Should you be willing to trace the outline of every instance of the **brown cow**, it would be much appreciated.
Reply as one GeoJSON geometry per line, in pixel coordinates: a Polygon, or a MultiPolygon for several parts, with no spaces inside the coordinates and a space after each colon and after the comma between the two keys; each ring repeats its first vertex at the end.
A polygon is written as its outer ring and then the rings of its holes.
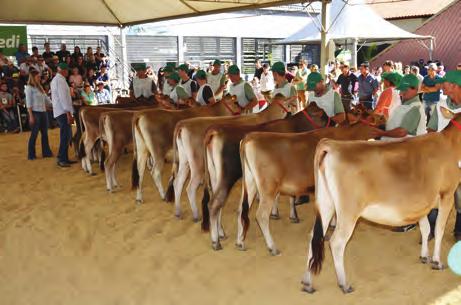
{"type": "Polygon", "coordinates": [[[210,116],[223,116],[237,113],[231,108],[234,107],[234,97],[228,96],[221,101],[210,106],[194,107],[183,110],[168,110],[160,109],[152,111],[138,113],[134,116],[132,125],[134,146],[134,157],[132,169],[132,184],[133,188],[137,188],[136,199],[137,204],[142,202],[142,187],[143,177],[148,157],[150,156],[153,164],[151,174],[162,199],[165,197],[165,194],[161,179],[161,175],[165,160],[166,155],[172,148],[173,141],[172,141],[174,129],[177,122],[188,118],[210,116]]]}
{"type": "Polygon", "coordinates": [[[173,164],[172,175],[166,197],[166,201],[171,201],[175,200],[175,214],[178,219],[181,215],[180,199],[184,184],[190,172],[190,180],[187,189],[188,196],[193,215],[193,220],[198,222],[199,216],[196,203],[196,193],[199,186],[203,183],[204,175],[204,150],[197,148],[202,146],[205,133],[208,127],[212,125],[223,124],[229,124],[238,126],[242,124],[258,124],[272,120],[284,118],[288,113],[283,96],[274,97],[272,104],[260,113],[240,117],[230,116],[215,118],[217,117],[194,118],[181,121],[177,124],[175,129],[173,142],[174,148],[174,159],[177,158],[179,165],[173,164]]]}
{"type": "Polygon", "coordinates": [[[221,212],[229,193],[235,182],[242,177],[239,149],[240,142],[247,133],[254,131],[300,132],[322,127],[329,124],[330,120],[323,111],[314,103],[310,103],[306,109],[289,118],[265,123],[259,125],[229,126],[211,126],[207,131],[204,139],[205,157],[205,173],[207,184],[205,185],[204,196],[202,202],[203,215],[202,224],[202,228],[205,232],[210,228],[213,249],[217,250],[222,249],[218,239],[226,237],[221,222],[221,212]],[[209,189],[211,190],[212,196],[211,202],[209,195],[209,189]]]}
{"type": "Polygon", "coordinates": [[[242,195],[238,218],[238,231],[236,244],[239,249],[245,250],[244,241],[249,225],[248,213],[257,193],[259,197],[259,205],[256,215],[256,219],[264,236],[268,249],[273,256],[280,253],[273,240],[269,228],[269,218],[270,212],[278,195],[300,196],[314,191],[314,177],[313,166],[315,150],[318,143],[322,138],[328,138],[340,140],[366,140],[374,137],[376,133],[376,128],[366,123],[361,123],[357,118],[350,127],[326,128],[307,132],[290,134],[259,132],[253,132],[247,135],[241,143],[240,149],[243,176],[242,195]]]}
{"type": "Polygon", "coordinates": [[[375,142],[322,140],[318,145],[315,156],[314,163],[317,214],[310,241],[307,263],[307,269],[303,280],[304,290],[311,293],[315,291],[312,285],[312,273],[319,273],[324,256],[324,236],[331,218],[336,214],[336,228],[330,240],[330,244],[339,286],[345,294],[354,291],[347,281],[344,266],[344,254],[346,245],[352,234],[359,217],[382,225],[397,226],[412,224],[419,221],[422,238],[420,259],[423,264],[431,261],[428,248],[428,239],[430,228],[427,215],[431,209],[438,207],[439,211],[436,223],[434,252],[432,259],[432,269],[443,269],[440,256],[442,239],[447,220],[454,203],[454,193],[461,179],[461,172],[459,167],[461,156],[461,116],[458,115],[447,128],[440,132],[393,141],[379,141],[375,142]],[[379,172],[379,183],[370,183],[376,176],[379,172]]]}

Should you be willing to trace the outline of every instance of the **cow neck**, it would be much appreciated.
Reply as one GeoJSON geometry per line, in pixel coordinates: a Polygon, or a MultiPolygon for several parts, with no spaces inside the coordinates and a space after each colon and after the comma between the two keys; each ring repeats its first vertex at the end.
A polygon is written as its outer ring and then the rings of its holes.
{"type": "Polygon", "coordinates": [[[460,132],[461,130],[461,123],[460,123],[453,119],[451,119],[450,121],[460,132]]]}
{"type": "Polygon", "coordinates": [[[276,103],[274,104],[277,104],[285,113],[289,113],[290,112],[283,104],[283,103],[276,99],[275,99],[272,101],[276,103]]]}
{"type": "Polygon", "coordinates": [[[319,129],[330,125],[331,121],[331,119],[328,115],[328,120],[326,125],[324,126],[319,126],[308,113],[304,108],[302,111],[301,111],[309,122],[314,128],[315,129],[319,129]]]}
{"type": "Polygon", "coordinates": [[[230,113],[232,115],[239,115],[242,113],[240,112],[234,112],[232,109],[225,101],[221,100],[221,102],[230,113]]]}

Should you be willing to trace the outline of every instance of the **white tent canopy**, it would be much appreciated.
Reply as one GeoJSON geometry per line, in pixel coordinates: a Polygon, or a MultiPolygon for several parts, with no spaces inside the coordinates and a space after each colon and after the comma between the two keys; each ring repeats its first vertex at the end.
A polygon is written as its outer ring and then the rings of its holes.
{"type": "Polygon", "coordinates": [[[34,0],[1,0],[0,23],[4,23],[79,24],[101,25],[124,26],[170,19],[240,10],[259,8],[303,2],[299,0],[201,0],[81,0],[74,2],[67,0],[40,1],[34,0]]]}
{"type": "MultiPolygon", "coordinates": [[[[391,41],[407,39],[431,39],[431,36],[421,36],[406,31],[392,24],[381,17],[361,1],[346,1],[348,4],[341,0],[333,0],[330,9],[330,21],[329,25],[326,29],[327,33],[327,39],[342,43],[352,43],[356,41],[360,43],[368,42],[366,43],[391,41]]],[[[318,17],[313,17],[305,26],[287,38],[277,44],[304,44],[321,41],[321,23],[318,17]]]]}

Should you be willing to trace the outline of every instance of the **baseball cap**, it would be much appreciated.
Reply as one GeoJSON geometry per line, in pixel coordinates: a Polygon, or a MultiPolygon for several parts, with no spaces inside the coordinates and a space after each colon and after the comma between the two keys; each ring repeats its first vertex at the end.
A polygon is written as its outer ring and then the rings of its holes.
{"type": "Polygon", "coordinates": [[[163,70],[165,72],[170,73],[174,72],[174,67],[170,66],[166,66],[163,70]]]}
{"type": "Polygon", "coordinates": [[[178,66],[178,70],[182,70],[187,73],[189,72],[189,69],[187,64],[182,64],[178,66]]]}
{"type": "Polygon", "coordinates": [[[398,87],[403,77],[400,73],[394,72],[384,72],[382,75],[382,79],[388,80],[390,82],[395,86],[398,87]]]}
{"type": "Polygon", "coordinates": [[[459,86],[461,86],[461,70],[450,70],[452,71],[447,71],[444,77],[436,79],[436,83],[440,83],[447,82],[455,84],[459,86]]]}
{"type": "Polygon", "coordinates": [[[401,91],[405,91],[412,87],[413,88],[418,88],[419,84],[419,81],[417,77],[413,74],[408,74],[404,76],[403,76],[398,87],[396,89],[401,91]]]}
{"type": "Polygon", "coordinates": [[[428,69],[438,70],[437,69],[437,64],[435,63],[431,63],[428,65],[428,69]]]}
{"type": "Polygon", "coordinates": [[[168,78],[176,81],[177,82],[181,81],[180,80],[179,74],[176,72],[171,73],[168,77],[168,78]]]}
{"type": "Polygon", "coordinates": [[[63,63],[65,62],[61,63],[58,64],[58,68],[62,70],[67,70],[69,69],[69,65],[68,67],[67,63],[63,63]]]}
{"type": "Polygon", "coordinates": [[[240,70],[237,65],[231,65],[228,69],[228,74],[235,75],[236,75],[240,74],[240,70]]]}
{"type": "Polygon", "coordinates": [[[317,84],[318,83],[324,79],[323,77],[320,73],[316,72],[312,72],[308,75],[307,82],[307,89],[311,91],[314,90],[317,84]]]}
{"type": "Polygon", "coordinates": [[[360,66],[367,67],[369,67],[369,62],[367,61],[363,62],[362,62],[360,66]]]}
{"type": "Polygon", "coordinates": [[[135,71],[145,70],[146,68],[146,63],[132,63],[131,66],[135,71]]]}
{"type": "Polygon", "coordinates": [[[272,65],[272,71],[274,72],[281,73],[285,73],[286,70],[285,65],[283,62],[277,62],[272,65]]]}
{"type": "Polygon", "coordinates": [[[207,75],[205,71],[204,70],[200,70],[196,72],[195,77],[199,79],[206,79],[207,77],[207,75]]]}
{"type": "Polygon", "coordinates": [[[213,65],[222,65],[222,61],[218,59],[215,59],[213,63],[213,65]]]}

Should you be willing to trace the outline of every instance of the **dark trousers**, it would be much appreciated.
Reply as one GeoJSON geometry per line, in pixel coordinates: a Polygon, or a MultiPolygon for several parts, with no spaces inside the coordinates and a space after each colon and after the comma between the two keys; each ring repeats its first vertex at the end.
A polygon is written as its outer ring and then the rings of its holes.
{"type": "Polygon", "coordinates": [[[360,103],[362,103],[365,107],[365,108],[369,110],[373,110],[373,101],[360,101],[360,103]]]}
{"type": "Polygon", "coordinates": [[[18,122],[15,115],[13,110],[9,109],[7,110],[0,110],[0,114],[7,125],[8,131],[13,131],[17,129],[18,127],[18,122]]]}
{"type": "Polygon", "coordinates": [[[35,150],[37,135],[40,130],[41,136],[42,157],[50,157],[52,154],[49,144],[48,137],[47,129],[48,131],[48,118],[46,112],[37,112],[33,111],[32,113],[35,120],[35,124],[31,126],[31,133],[28,144],[28,159],[36,159],[36,154],[35,150]]]}
{"type": "MultiPolygon", "coordinates": [[[[456,212],[456,220],[454,229],[454,233],[461,234],[461,184],[459,185],[454,195],[456,212]]],[[[431,227],[431,232],[434,232],[435,226],[436,221],[438,213],[438,209],[434,209],[429,213],[428,217],[431,227]]]]}
{"type": "Polygon", "coordinates": [[[56,118],[57,122],[60,129],[60,139],[59,150],[57,158],[59,162],[67,162],[69,161],[68,154],[68,150],[70,142],[72,136],[72,132],[70,124],[68,122],[66,113],[61,115],[57,117],[56,118]]]}
{"type": "Polygon", "coordinates": [[[350,97],[342,97],[342,102],[344,109],[346,113],[349,113],[351,109],[351,102],[352,98],[350,97]]]}

